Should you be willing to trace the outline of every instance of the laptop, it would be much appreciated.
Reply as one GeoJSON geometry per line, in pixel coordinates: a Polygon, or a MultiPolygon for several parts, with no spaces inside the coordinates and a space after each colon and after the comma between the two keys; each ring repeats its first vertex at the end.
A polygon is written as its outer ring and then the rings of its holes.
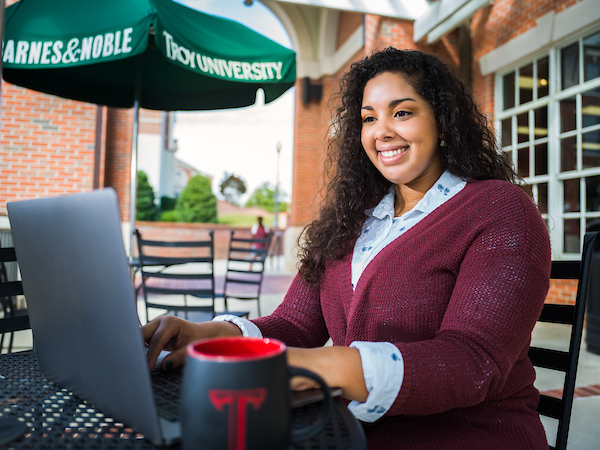
{"type": "MultiPolygon", "coordinates": [[[[106,414],[131,427],[157,445],[172,445],[181,439],[181,423],[168,414],[159,414],[153,394],[152,377],[147,366],[145,345],[141,334],[133,286],[121,228],[121,223],[116,193],[112,188],[73,195],[11,202],[7,206],[17,259],[19,263],[40,368],[47,378],[68,389],[106,414]]],[[[297,407],[320,400],[324,397],[319,389],[293,394],[292,406],[297,407]]],[[[342,389],[332,389],[332,395],[339,396],[342,389]]]]}
{"type": "Polygon", "coordinates": [[[164,419],[157,412],[138,319],[136,304],[122,232],[116,193],[111,188],[74,195],[12,202],[7,205],[15,249],[19,263],[40,368],[47,378],[68,389],[106,414],[128,425],[157,445],[170,445],[178,441],[181,435],[181,422],[164,419]]]}

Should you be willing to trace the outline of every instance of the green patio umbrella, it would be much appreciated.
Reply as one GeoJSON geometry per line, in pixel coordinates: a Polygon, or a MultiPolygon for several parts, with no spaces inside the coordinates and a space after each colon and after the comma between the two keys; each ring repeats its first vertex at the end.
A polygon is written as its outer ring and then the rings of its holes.
{"type": "Polygon", "coordinates": [[[293,85],[296,77],[294,52],[236,22],[203,13],[170,0],[22,0],[6,8],[5,17],[3,75],[5,80],[14,84],[67,98],[116,107],[134,107],[136,88],[140,90],[139,107],[158,110],[207,110],[248,106],[255,102],[257,88],[263,88],[267,103],[277,98],[293,85]]]}
{"type": "Polygon", "coordinates": [[[257,89],[263,89],[266,103],[273,101],[294,85],[296,74],[295,52],[234,21],[206,14],[169,0],[22,0],[6,8],[2,73],[5,80],[17,85],[66,98],[115,107],[135,107],[134,144],[132,152],[131,201],[131,226],[135,218],[135,183],[137,171],[137,128],[139,107],[158,110],[209,110],[249,106],[255,102],[257,89]]]}

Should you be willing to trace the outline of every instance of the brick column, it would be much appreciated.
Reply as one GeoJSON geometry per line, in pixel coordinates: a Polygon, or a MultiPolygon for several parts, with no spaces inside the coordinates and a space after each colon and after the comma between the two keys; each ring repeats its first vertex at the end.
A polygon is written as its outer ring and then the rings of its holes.
{"type": "Polygon", "coordinates": [[[104,185],[115,189],[117,193],[119,203],[121,218],[122,222],[129,222],[130,192],[131,164],[133,123],[133,109],[111,108],[107,108],[106,121],[106,149],[105,164],[104,185]]]}

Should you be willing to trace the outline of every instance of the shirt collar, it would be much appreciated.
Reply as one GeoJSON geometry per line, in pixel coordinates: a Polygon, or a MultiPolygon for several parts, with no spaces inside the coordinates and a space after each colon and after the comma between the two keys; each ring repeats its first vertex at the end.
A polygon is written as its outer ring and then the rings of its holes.
{"type": "MultiPolygon", "coordinates": [[[[426,193],[422,199],[412,208],[410,212],[417,211],[425,213],[429,213],[442,204],[450,197],[463,188],[466,182],[460,178],[452,175],[447,169],[426,193]]],[[[394,209],[395,193],[394,185],[392,185],[383,198],[376,207],[366,210],[366,214],[381,220],[387,217],[393,218],[395,213],[394,209]]]]}
{"type": "Polygon", "coordinates": [[[381,220],[389,216],[389,217],[394,218],[395,187],[392,184],[383,198],[376,207],[367,210],[366,214],[374,217],[381,220]]]}
{"type": "Polygon", "coordinates": [[[412,210],[425,213],[429,213],[445,202],[446,200],[454,195],[463,188],[466,182],[460,178],[453,175],[448,171],[446,170],[428,191],[412,210]]]}

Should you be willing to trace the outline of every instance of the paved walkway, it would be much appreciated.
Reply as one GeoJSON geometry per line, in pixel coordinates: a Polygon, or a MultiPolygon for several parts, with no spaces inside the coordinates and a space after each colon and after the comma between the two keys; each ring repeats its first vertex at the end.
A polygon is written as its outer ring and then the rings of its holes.
{"type": "MultiPolygon", "coordinates": [[[[586,351],[585,333],[579,360],[576,391],[569,437],[568,450],[592,450],[600,447],[600,427],[597,419],[600,414],[600,355],[586,351]]],[[[266,266],[261,298],[261,312],[265,315],[270,314],[281,302],[295,274],[285,270],[281,261],[269,260],[266,266]]],[[[569,329],[562,325],[540,323],[533,332],[533,345],[548,345],[554,349],[568,349],[569,329]]],[[[549,370],[540,369],[535,384],[539,390],[551,395],[557,394],[562,388],[565,378],[549,370]]],[[[231,299],[229,306],[229,310],[250,310],[250,318],[257,317],[255,302],[244,302],[231,299]]],[[[222,287],[226,261],[215,261],[216,288],[222,287]]],[[[556,431],[556,421],[543,419],[549,439],[554,439],[556,431]]],[[[16,336],[16,349],[30,347],[30,336],[16,336]]],[[[138,301],[141,311],[140,317],[144,317],[141,295],[138,301]]],[[[222,308],[222,302],[217,302],[217,309],[222,308]]]]}

